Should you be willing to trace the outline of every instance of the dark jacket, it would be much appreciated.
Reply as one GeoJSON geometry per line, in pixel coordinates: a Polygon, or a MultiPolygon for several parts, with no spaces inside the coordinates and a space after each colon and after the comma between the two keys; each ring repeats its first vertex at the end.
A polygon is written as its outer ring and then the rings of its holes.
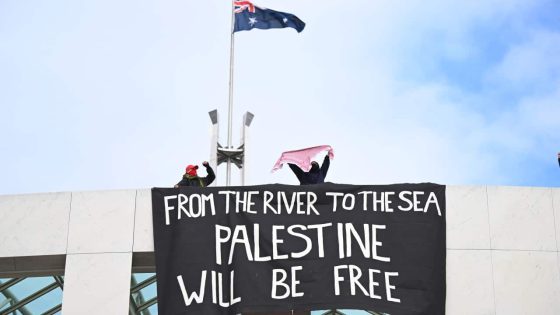
{"type": "Polygon", "coordinates": [[[316,170],[310,170],[309,172],[305,172],[298,167],[298,166],[294,164],[288,163],[290,167],[300,182],[300,185],[307,185],[314,184],[323,183],[327,173],[330,163],[330,159],[327,154],[324,159],[322,166],[316,170]]]}
{"type": "Polygon", "coordinates": [[[212,168],[208,165],[205,166],[207,174],[207,177],[191,176],[185,174],[179,183],[177,183],[177,186],[181,187],[182,186],[192,186],[205,187],[209,185],[213,182],[215,178],[215,174],[212,168]]]}

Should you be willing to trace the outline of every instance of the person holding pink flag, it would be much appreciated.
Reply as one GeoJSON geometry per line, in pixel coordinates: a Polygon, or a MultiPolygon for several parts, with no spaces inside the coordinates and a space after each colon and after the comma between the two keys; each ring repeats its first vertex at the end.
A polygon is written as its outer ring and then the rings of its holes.
{"type": "Polygon", "coordinates": [[[271,171],[273,172],[281,168],[283,163],[287,163],[298,179],[301,185],[306,185],[323,183],[328,171],[330,164],[330,160],[335,157],[332,147],[328,145],[323,145],[303,149],[283,152],[271,171]],[[319,166],[318,162],[312,160],[317,154],[324,151],[328,151],[321,166],[319,166]]]}

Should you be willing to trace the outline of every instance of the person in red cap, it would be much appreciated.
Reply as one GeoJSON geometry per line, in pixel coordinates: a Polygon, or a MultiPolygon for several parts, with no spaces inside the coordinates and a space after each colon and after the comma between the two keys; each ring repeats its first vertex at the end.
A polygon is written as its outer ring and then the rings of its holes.
{"type": "Polygon", "coordinates": [[[182,178],[180,182],[175,185],[175,188],[183,186],[192,186],[205,187],[211,184],[215,179],[215,174],[213,170],[209,165],[209,164],[206,160],[201,164],[206,168],[207,176],[205,177],[199,177],[197,174],[198,165],[188,165],[186,168],[185,173],[182,178]]]}

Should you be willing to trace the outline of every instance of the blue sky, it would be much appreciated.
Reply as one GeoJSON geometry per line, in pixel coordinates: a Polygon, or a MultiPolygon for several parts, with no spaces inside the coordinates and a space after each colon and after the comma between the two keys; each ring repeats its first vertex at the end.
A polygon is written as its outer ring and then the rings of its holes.
{"type": "MultiPolygon", "coordinates": [[[[297,183],[287,168],[271,174],[270,169],[282,151],[322,144],[331,144],[336,151],[327,180],[342,183],[371,184],[430,181],[445,184],[466,184],[558,186],[560,175],[556,154],[560,149],[560,9],[559,1],[521,0],[453,1],[384,1],[358,0],[342,5],[339,1],[263,0],[255,4],[296,14],[308,24],[300,35],[291,29],[236,33],[234,140],[238,140],[242,114],[247,110],[256,114],[251,129],[248,174],[248,184],[297,183]]],[[[171,186],[177,182],[186,164],[201,162],[209,157],[210,122],[206,112],[217,108],[220,115],[221,143],[226,143],[227,119],[230,10],[228,1],[61,1],[6,1],[0,1],[0,194],[171,186]]],[[[223,184],[225,168],[218,169],[218,184],[223,184]]]]}

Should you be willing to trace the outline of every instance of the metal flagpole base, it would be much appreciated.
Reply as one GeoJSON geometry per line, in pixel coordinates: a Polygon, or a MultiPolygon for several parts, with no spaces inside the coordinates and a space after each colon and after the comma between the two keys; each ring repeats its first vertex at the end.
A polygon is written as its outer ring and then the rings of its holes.
{"type": "MultiPolygon", "coordinates": [[[[254,117],[253,113],[246,112],[243,117],[243,121],[241,133],[242,135],[240,144],[236,149],[233,146],[227,147],[222,146],[219,142],[219,131],[218,114],[217,110],[209,111],[209,115],[213,126],[212,129],[211,140],[210,165],[214,168],[216,175],[218,172],[218,165],[225,163],[230,165],[232,164],[241,170],[241,185],[245,184],[247,164],[246,161],[246,148],[248,145],[248,129],[254,117]]],[[[231,167],[228,167],[226,173],[226,177],[231,179],[231,167]]],[[[226,183],[226,187],[230,185],[229,179],[226,183]]]]}

